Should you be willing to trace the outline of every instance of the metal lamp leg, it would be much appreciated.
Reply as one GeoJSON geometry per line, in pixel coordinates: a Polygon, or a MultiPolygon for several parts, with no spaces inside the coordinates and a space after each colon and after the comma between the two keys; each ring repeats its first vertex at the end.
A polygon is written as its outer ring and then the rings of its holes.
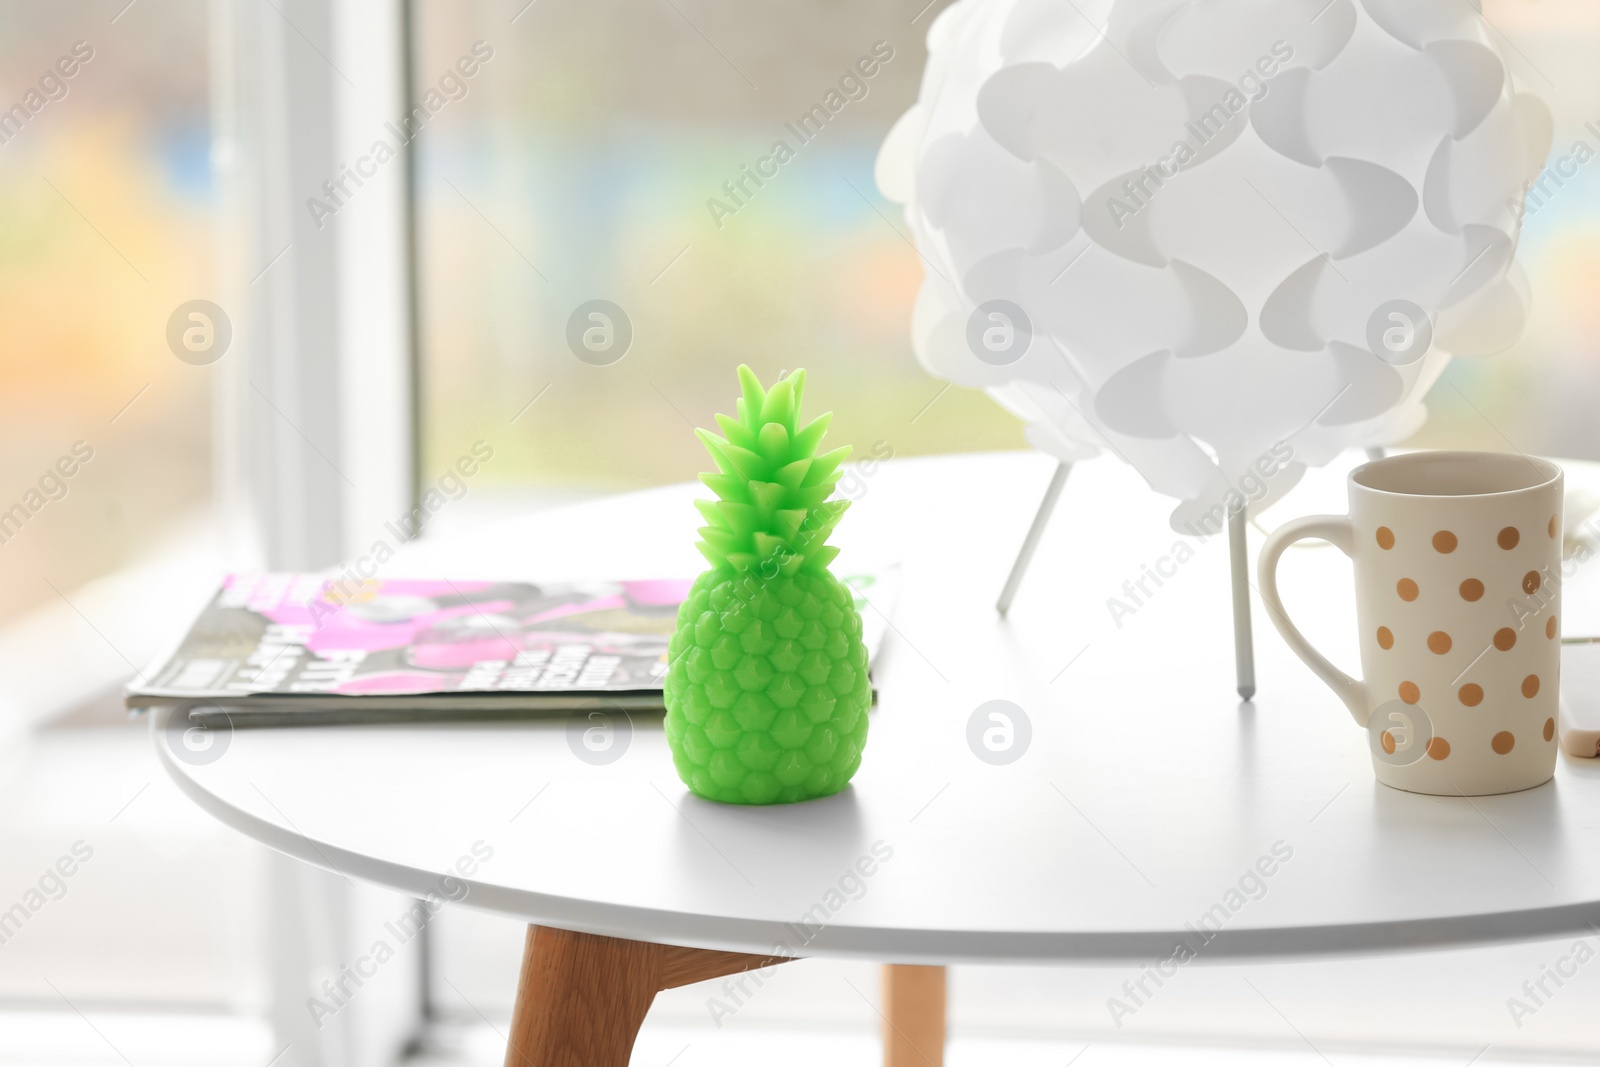
{"type": "Polygon", "coordinates": [[[1256,691],[1249,580],[1248,573],[1247,509],[1243,507],[1229,516],[1229,539],[1236,665],[1237,692],[1243,701],[1250,701],[1256,691]]]}
{"type": "Polygon", "coordinates": [[[1053,474],[1037,512],[1021,546],[1005,584],[996,603],[996,610],[1003,617],[1007,614],[1050,516],[1056,504],[1071,468],[1071,463],[1061,461],[1053,474]]]}
{"type": "MultiPolygon", "coordinates": [[[[1248,567],[1247,519],[1245,508],[1229,517],[1229,538],[1236,662],[1237,691],[1243,700],[1249,701],[1256,692],[1248,567]]],[[[1071,468],[1071,463],[1060,462],[1053,475],[996,604],[996,610],[1002,617],[1007,614],[1063,488],[1071,468]]]]}

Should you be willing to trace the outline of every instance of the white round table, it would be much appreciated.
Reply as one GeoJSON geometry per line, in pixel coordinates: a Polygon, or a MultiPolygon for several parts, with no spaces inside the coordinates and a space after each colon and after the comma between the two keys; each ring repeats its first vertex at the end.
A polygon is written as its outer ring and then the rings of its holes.
{"type": "MultiPolygon", "coordinates": [[[[602,765],[576,756],[565,721],[235,730],[223,758],[199,766],[177,760],[158,734],[156,750],[179,787],[231,827],[309,863],[420,896],[457,876],[467,905],[518,917],[532,924],[517,1018],[561,1029],[558,985],[601,958],[596,946],[677,946],[715,953],[606,957],[598,989],[643,966],[647,985],[764,965],[771,956],[851,956],[895,963],[1126,961],[1165,969],[1199,961],[1406,950],[1560,936],[1600,921],[1600,765],[1562,756],[1554,782],[1523,793],[1470,799],[1410,795],[1375,783],[1362,730],[1277,638],[1257,606],[1257,698],[1242,706],[1234,692],[1226,538],[1175,535],[1165,521],[1170,505],[1112,461],[1078,466],[1007,620],[991,606],[1048,478],[1052,462],[1032,454],[990,454],[891,461],[854,483],[857,500],[838,532],[840,574],[900,560],[903,582],[897,603],[876,605],[892,622],[873,674],[880,694],[862,767],[849,790],[818,802],[765,808],[723,806],[691,796],[674,775],[658,716],[635,714],[622,756],[602,765]],[[975,712],[993,699],[1021,708],[1008,752],[973,743],[975,712]]],[[[408,547],[382,576],[571,578],[693,575],[696,485],[617,496],[408,547]]],[[[1347,560],[1309,547],[1285,559],[1284,596],[1311,639],[1353,664],[1354,628],[1347,560]]],[[[1329,472],[1291,494],[1275,517],[1340,507],[1339,476],[1329,472]]],[[[1564,590],[1569,605],[1585,596],[1583,573],[1564,590]]]]}

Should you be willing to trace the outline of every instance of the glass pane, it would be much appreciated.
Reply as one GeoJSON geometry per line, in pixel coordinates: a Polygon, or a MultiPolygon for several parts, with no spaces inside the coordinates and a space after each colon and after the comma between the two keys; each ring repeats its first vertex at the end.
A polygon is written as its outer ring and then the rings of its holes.
{"type": "MultiPolygon", "coordinates": [[[[877,194],[871,168],[884,133],[917,94],[928,24],[944,5],[880,0],[749,4],[715,0],[562,4],[418,2],[415,97],[436,89],[439,103],[418,139],[425,477],[480,436],[498,448],[491,477],[547,498],[687,478],[705,462],[688,430],[731,402],[731,365],[745,359],[767,376],[801,364],[812,370],[811,404],[837,411],[836,436],[864,453],[876,446],[899,453],[1023,446],[1020,426],[984,396],[937,382],[921,370],[909,349],[909,316],[923,270],[898,209],[877,194]],[[597,299],[620,306],[633,333],[625,355],[607,367],[584,364],[567,339],[575,309],[597,299]],[[801,122],[813,106],[837,103],[826,122],[801,122]],[[846,76],[865,57],[873,77],[846,76]]],[[[1534,316],[1517,347],[1496,357],[1454,360],[1430,397],[1431,418],[1412,443],[1600,456],[1600,442],[1588,430],[1600,326],[1592,300],[1600,221],[1594,165],[1582,165],[1528,218],[1520,256],[1536,293],[1534,316]]],[[[1555,113],[1554,166],[1580,142],[1599,152],[1600,70],[1591,61],[1600,15],[1579,0],[1491,0],[1482,6],[1521,90],[1539,93],[1555,113]]],[[[573,335],[604,345],[610,321],[580,315],[573,335]]]]}
{"type": "Polygon", "coordinates": [[[119,14],[122,4],[6,4],[0,11],[0,175],[0,411],[0,625],[148,551],[209,501],[210,492],[210,370],[175,359],[165,340],[169,318],[180,303],[212,295],[212,191],[209,145],[206,2],[174,0],[119,14]]]}
{"type": "Polygon", "coordinates": [[[1593,60],[1600,37],[1600,7],[1577,0],[1487,0],[1481,9],[1521,91],[1534,93],[1548,105],[1555,123],[1550,158],[1528,201],[1517,259],[1529,277],[1533,299],[1528,326],[1513,348],[1491,357],[1455,360],[1429,397],[1430,418],[1413,443],[1430,447],[1470,447],[1600,459],[1600,436],[1594,433],[1593,412],[1600,389],[1600,319],[1594,295],[1600,280],[1600,167],[1593,160],[1600,147],[1600,69],[1593,60]]]}
{"type": "MultiPolygon", "coordinates": [[[[750,4],[716,0],[531,5],[425,0],[417,5],[416,98],[437,87],[443,103],[417,140],[426,478],[480,436],[498,449],[490,476],[554,496],[686,479],[704,466],[703,451],[689,431],[732,405],[735,364],[746,360],[765,378],[802,365],[809,370],[808,406],[837,413],[830,440],[895,454],[1022,445],[1020,427],[980,394],[944,387],[921,371],[910,351],[907,325],[922,271],[897,210],[878,195],[872,174],[877,145],[916,94],[925,56],[923,37],[942,0],[926,11],[890,0],[750,4]],[[623,308],[634,334],[624,356],[608,366],[590,365],[575,355],[566,337],[575,309],[598,298],[623,308]]],[[[605,322],[581,317],[594,342],[604,343],[605,322]]]]}

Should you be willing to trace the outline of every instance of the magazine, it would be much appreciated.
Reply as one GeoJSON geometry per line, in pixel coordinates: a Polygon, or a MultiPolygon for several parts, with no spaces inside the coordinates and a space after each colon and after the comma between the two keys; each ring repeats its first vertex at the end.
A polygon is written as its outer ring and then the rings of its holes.
{"type": "MultiPolygon", "coordinates": [[[[225,718],[234,725],[306,722],[404,721],[448,717],[502,718],[603,706],[629,711],[662,711],[668,648],[680,606],[692,583],[686,579],[554,583],[387,579],[337,586],[324,574],[231,574],[170,657],[125,695],[129,708],[184,705],[192,722],[225,718]]],[[[854,592],[871,663],[882,643],[898,578],[898,567],[841,578],[854,592]]]]}

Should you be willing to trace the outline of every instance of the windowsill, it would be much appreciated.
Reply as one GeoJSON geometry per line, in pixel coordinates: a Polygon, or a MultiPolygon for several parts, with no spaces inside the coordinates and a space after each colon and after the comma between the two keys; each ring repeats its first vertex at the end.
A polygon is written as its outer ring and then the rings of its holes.
{"type": "Polygon", "coordinates": [[[195,515],[180,523],[172,537],[157,551],[128,567],[90,582],[0,630],[0,744],[102,700],[145,669],[177,638],[216,587],[223,571],[219,526],[207,515],[195,515]]]}

